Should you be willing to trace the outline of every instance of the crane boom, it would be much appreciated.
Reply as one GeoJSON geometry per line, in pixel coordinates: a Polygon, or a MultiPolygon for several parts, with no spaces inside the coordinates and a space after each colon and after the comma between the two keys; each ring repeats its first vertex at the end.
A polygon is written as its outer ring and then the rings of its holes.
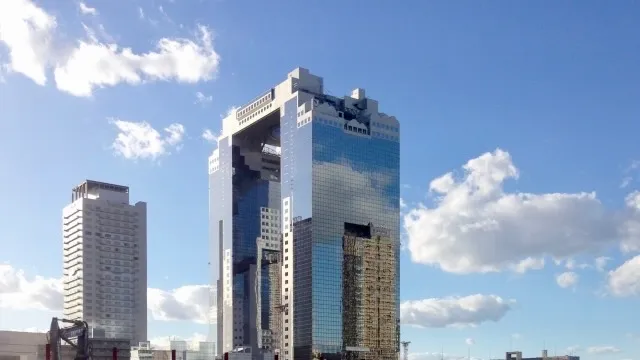
{"type": "Polygon", "coordinates": [[[76,351],[75,360],[89,360],[91,356],[90,353],[90,345],[88,337],[88,325],[85,321],[77,320],[58,319],[54,317],[52,320],[49,333],[49,342],[51,354],[50,360],[62,360],[61,347],[63,341],[73,347],[76,351]],[[64,327],[60,327],[60,323],[73,324],[70,326],[64,327]],[[74,338],[76,339],[75,343],[71,340],[74,338]]]}

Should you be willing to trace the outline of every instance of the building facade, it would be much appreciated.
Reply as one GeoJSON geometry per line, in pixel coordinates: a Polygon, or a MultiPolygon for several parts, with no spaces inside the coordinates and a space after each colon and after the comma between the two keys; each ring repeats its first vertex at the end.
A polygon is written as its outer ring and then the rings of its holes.
{"type": "Polygon", "coordinates": [[[546,349],[542,351],[541,356],[537,357],[523,357],[521,351],[510,351],[505,353],[505,359],[508,360],[580,360],[580,357],[572,354],[568,355],[562,355],[558,356],[558,355],[549,356],[546,349]]]}
{"type": "Polygon", "coordinates": [[[146,203],[138,202],[134,205],[129,204],[129,187],[88,180],[73,189],[71,203],[63,209],[63,247],[64,317],[68,319],[80,319],[89,323],[92,333],[98,332],[106,338],[130,340],[134,343],[147,340],[147,242],[146,203]]]}
{"type": "Polygon", "coordinates": [[[276,350],[282,359],[310,359],[319,354],[328,359],[396,359],[399,351],[399,157],[399,124],[395,117],[379,112],[377,101],[367,98],[363,89],[355,89],[351,95],[340,98],[325,94],[323,79],[299,67],[289,74],[287,79],[245,106],[232,112],[224,120],[217,147],[209,159],[210,230],[212,282],[217,308],[216,325],[211,328],[217,335],[219,354],[244,346],[251,347],[253,355],[262,349],[276,350]]]}

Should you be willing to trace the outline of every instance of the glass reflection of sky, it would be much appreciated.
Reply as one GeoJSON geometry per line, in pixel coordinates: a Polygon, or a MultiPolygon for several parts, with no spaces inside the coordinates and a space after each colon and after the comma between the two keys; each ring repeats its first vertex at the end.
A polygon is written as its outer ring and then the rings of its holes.
{"type": "Polygon", "coordinates": [[[312,290],[312,300],[311,309],[305,306],[305,313],[296,305],[296,316],[306,316],[306,311],[311,310],[311,321],[296,320],[296,335],[310,334],[309,339],[305,336],[296,336],[296,356],[302,351],[306,352],[312,349],[327,354],[342,352],[342,238],[345,222],[365,225],[369,223],[389,229],[393,239],[399,239],[399,142],[348,134],[342,128],[331,125],[319,117],[309,124],[298,128],[293,117],[289,119],[283,116],[283,164],[287,163],[291,166],[289,180],[282,180],[292,183],[293,209],[294,217],[307,218],[312,217],[312,236],[311,259],[305,259],[305,254],[296,252],[296,264],[311,266],[312,274],[311,284],[302,284],[302,278],[295,280],[296,294],[303,288],[312,290]],[[304,325],[313,327],[310,331],[298,328],[304,325]]]}
{"type": "Polygon", "coordinates": [[[314,333],[313,340],[314,348],[327,353],[339,352],[342,348],[342,293],[342,237],[344,229],[344,222],[363,224],[373,223],[391,230],[392,238],[399,240],[399,142],[347,134],[340,128],[329,125],[321,119],[313,119],[313,220],[314,224],[313,269],[313,320],[314,333]]]}

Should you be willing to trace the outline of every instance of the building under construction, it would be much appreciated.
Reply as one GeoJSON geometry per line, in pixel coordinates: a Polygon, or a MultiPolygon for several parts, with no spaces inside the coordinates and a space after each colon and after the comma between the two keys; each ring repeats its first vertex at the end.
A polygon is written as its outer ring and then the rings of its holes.
{"type": "Polygon", "coordinates": [[[343,242],[343,337],[345,352],[345,358],[362,360],[393,359],[398,357],[398,330],[396,322],[396,267],[395,247],[387,229],[374,227],[371,223],[367,226],[345,223],[343,242]]]}

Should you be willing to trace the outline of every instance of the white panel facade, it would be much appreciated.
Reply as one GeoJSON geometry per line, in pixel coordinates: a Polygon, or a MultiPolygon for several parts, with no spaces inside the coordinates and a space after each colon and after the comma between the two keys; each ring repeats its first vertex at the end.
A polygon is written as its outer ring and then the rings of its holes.
{"type": "Polygon", "coordinates": [[[147,340],[147,244],[146,203],[138,202],[134,205],[129,204],[128,187],[91,181],[87,181],[74,189],[71,203],[63,209],[64,317],[70,319],[83,319],[94,329],[102,330],[107,338],[128,339],[135,343],[147,340]]]}

